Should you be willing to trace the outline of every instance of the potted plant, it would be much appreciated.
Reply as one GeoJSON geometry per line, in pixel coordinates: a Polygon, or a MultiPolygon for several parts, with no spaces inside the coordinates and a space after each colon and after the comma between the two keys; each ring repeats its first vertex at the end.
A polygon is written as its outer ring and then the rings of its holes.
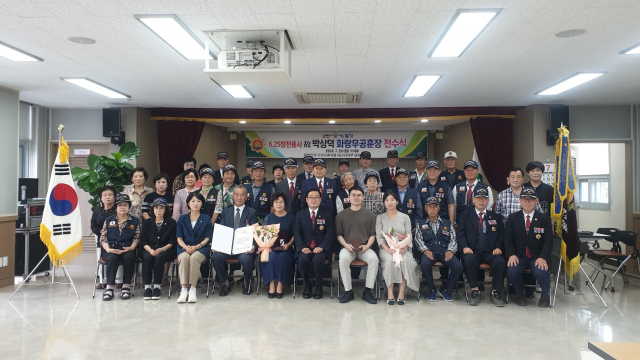
{"type": "Polygon", "coordinates": [[[127,142],[122,145],[117,153],[110,153],[113,157],[89,155],[87,159],[89,170],[78,167],[72,167],[71,172],[74,181],[77,181],[78,187],[89,193],[92,197],[89,201],[93,209],[100,204],[99,191],[103,186],[110,185],[114,187],[118,193],[122,192],[126,184],[130,184],[129,172],[134,167],[127,161],[137,158],[140,153],[140,149],[132,142],[127,142]]]}

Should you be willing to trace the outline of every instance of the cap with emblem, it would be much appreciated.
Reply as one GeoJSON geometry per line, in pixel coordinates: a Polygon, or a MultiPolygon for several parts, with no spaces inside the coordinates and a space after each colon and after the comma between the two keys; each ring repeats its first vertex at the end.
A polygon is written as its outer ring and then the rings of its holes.
{"type": "Polygon", "coordinates": [[[167,202],[166,199],[162,198],[163,197],[159,197],[155,199],[154,200],[152,203],[152,207],[159,206],[157,205],[165,207],[167,206],[167,202]]]}
{"type": "Polygon", "coordinates": [[[379,179],[377,174],[375,172],[371,171],[370,171],[365,174],[364,183],[366,184],[368,180],[370,177],[374,177],[378,182],[379,184],[379,179]]]}
{"type": "Polygon", "coordinates": [[[537,198],[537,194],[535,188],[531,187],[523,187],[520,194],[520,198],[525,197],[537,198]]]}
{"type": "Polygon", "coordinates": [[[308,163],[312,163],[314,162],[314,158],[311,156],[306,156],[303,158],[303,162],[304,164],[308,163]]]}
{"type": "Polygon", "coordinates": [[[284,166],[287,167],[297,167],[297,160],[294,158],[286,158],[284,161],[284,166]]]}
{"type": "Polygon", "coordinates": [[[360,155],[360,159],[367,158],[371,159],[371,153],[368,151],[362,151],[360,155]]]}
{"type": "Polygon", "coordinates": [[[317,166],[321,166],[326,167],[326,162],[325,160],[321,158],[316,158],[313,163],[314,167],[317,166]]]}
{"type": "Polygon", "coordinates": [[[252,166],[252,168],[253,170],[258,169],[265,169],[265,166],[263,162],[261,161],[255,161],[252,166]]]}
{"type": "Polygon", "coordinates": [[[469,160],[465,162],[463,169],[465,169],[469,166],[471,166],[477,169],[479,168],[478,163],[476,161],[472,160],[469,160]]]}
{"type": "Polygon", "coordinates": [[[409,175],[409,171],[407,169],[401,168],[397,168],[396,171],[395,175],[397,176],[401,174],[406,174],[407,176],[409,175]]]}
{"type": "Polygon", "coordinates": [[[272,174],[276,169],[280,169],[284,171],[284,169],[283,165],[279,164],[275,164],[277,165],[274,165],[272,169],[272,174]]]}
{"type": "Polygon", "coordinates": [[[489,197],[489,191],[487,187],[480,186],[476,186],[476,187],[474,190],[474,197],[489,197]]]}
{"type": "Polygon", "coordinates": [[[217,159],[228,159],[228,157],[229,157],[227,152],[219,152],[217,155],[217,159]]]}
{"type": "Polygon", "coordinates": [[[117,205],[120,203],[125,202],[129,204],[130,207],[131,205],[131,201],[128,195],[126,194],[117,194],[115,200],[115,205],[117,205]]]}
{"type": "Polygon", "coordinates": [[[417,153],[416,152],[415,159],[427,159],[426,153],[421,151],[417,153]]]}
{"type": "Polygon", "coordinates": [[[227,165],[226,165],[222,168],[223,172],[223,175],[226,171],[231,170],[235,172],[236,172],[236,169],[233,165],[229,164],[227,165]]]}
{"type": "Polygon", "coordinates": [[[398,152],[395,150],[389,150],[387,153],[387,158],[398,158],[398,152]]]}
{"type": "Polygon", "coordinates": [[[214,172],[211,168],[207,167],[200,169],[200,177],[201,177],[205,174],[211,174],[209,175],[214,176],[214,172]]]}
{"type": "Polygon", "coordinates": [[[436,197],[432,196],[426,199],[425,206],[427,205],[434,204],[439,205],[440,203],[436,197]]]}
{"type": "Polygon", "coordinates": [[[450,151],[449,151],[445,153],[444,158],[445,159],[449,158],[447,157],[453,157],[451,158],[457,159],[457,155],[456,152],[450,151]]]}
{"type": "Polygon", "coordinates": [[[426,167],[427,168],[433,167],[437,169],[440,169],[439,162],[435,160],[431,160],[427,162],[426,167]]]}
{"type": "Polygon", "coordinates": [[[246,163],[246,167],[251,167],[253,166],[254,160],[247,160],[246,163]]]}
{"type": "Polygon", "coordinates": [[[339,161],[339,165],[347,164],[345,165],[349,166],[350,164],[348,159],[342,159],[339,161]]]}

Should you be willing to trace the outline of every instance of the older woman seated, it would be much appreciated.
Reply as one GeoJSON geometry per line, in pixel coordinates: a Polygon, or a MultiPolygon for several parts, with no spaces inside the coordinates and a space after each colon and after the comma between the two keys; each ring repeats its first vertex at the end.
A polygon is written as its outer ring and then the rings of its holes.
{"type": "Polygon", "coordinates": [[[140,236],[140,244],[145,251],[142,254],[142,271],[145,290],[144,289],[143,300],[159,300],[161,296],[161,288],[164,272],[164,267],[166,263],[172,261],[175,255],[176,233],[176,222],[169,215],[167,211],[167,201],[161,197],[157,197],[151,205],[155,217],[143,220],[140,236]],[[152,289],[152,277],[154,285],[152,289]]]}
{"type": "Polygon", "coordinates": [[[121,300],[129,300],[131,296],[131,283],[134,273],[136,257],[136,248],[139,242],[140,226],[140,221],[137,217],[129,215],[131,201],[128,195],[124,194],[118,194],[115,201],[116,209],[116,214],[106,218],[101,232],[100,241],[103,248],[103,253],[102,258],[106,261],[107,287],[103,296],[103,301],[109,301],[113,299],[114,295],[115,280],[118,267],[122,262],[123,270],[123,286],[121,290],[121,300]]]}

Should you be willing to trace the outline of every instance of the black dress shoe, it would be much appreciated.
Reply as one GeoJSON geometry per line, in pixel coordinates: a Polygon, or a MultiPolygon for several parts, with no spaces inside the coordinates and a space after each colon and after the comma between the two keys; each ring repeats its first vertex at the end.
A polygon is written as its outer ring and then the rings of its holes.
{"type": "Polygon", "coordinates": [[[550,297],[548,296],[543,298],[541,297],[538,304],[538,307],[546,308],[550,306],[550,297]]]}
{"type": "Polygon", "coordinates": [[[245,295],[250,295],[251,293],[251,281],[244,281],[243,284],[243,289],[242,293],[245,295]]]}
{"type": "Polygon", "coordinates": [[[310,299],[311,297],[311,288],[309,287],[305,287],[303,293],[303,298],[306,299],[310,299]]]}
{"type": "Polygon", "coordinates": [[[221,290],[220,288],[219,296],[227,296],[229,293],[230,288],[226,285],[222,285],[221,290]]]}
{"type": "Polygon", "coordinates": [[[278,299],[282,299],[283,297],[283,293],[275,293],[275,297],[278,299]]]}
{"type": "Polygon", "coordinates": [[[274,292],[275,293],[270,293],[269,291],[268,296],[269,297],[267,298],[272,299],[276,297],[276,293],[274,292]]]}
{"type": "Polygon", "coordinates": [[[525,297],[523,296],[517,296],[516,294],[516,304],[520,306],[527,306],[527,301],[525,297]]]}
{"type": "Polygon", "coordinates": [[[322,287],[318,288],[316,288],[314,294],[314,299],[318,300],[323,298],[323,294],[322,287]]]}
{"type": "Polygon", "coordinates": [[[339,298],[339,302],[342,303],[347,303],[355,299],[354,294],[352,290],[346,292],[339,298]]]}
{"type": "Polygon", "coordinates": [[[371,304],[377,304],[377,300],[373,295],[370,290],[371,289],[365,288],[363,292],[362,299],[368,303],[371,304]]]}

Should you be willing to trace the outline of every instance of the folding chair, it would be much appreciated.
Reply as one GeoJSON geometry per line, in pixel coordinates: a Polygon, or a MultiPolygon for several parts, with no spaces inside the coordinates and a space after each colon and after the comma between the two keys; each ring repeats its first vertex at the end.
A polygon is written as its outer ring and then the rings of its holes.
{"type": "MultiPolygon", "coordinates": [[[[600,249],[599,240],[595,240],[593,246],[589,246],[588,258],[600,262],[604,257],[593,252],[600,249]]],[[[613,243],[614,234],[620,230],[616,228],[598,228],[596,232],[602,234],[608,235],[608,237],[602,239],[608,241],[613,243]]],[[[595,269],[589,277],[593,277],[596,271],[595,269]]]]}
{"type": "MultiPolygon", "coordinates": [[[[368,266],[368,264],[362,260],[356,259],[350,263],[350,268],[354,268],[357,267],[366,269],[368,266]]],[[[380,300],[380,293],[379,280],[377,276],[374,284],[375,290],[375,295],[376,299],[380,300]]],[[[342,283],[341,278],[340,268],[338,266],[338,276],[337,295],[339,299],[340,297],[340,287],[342,283]]],[[[347,275],[351,276],[350,274],[347,275]]]]}
{"type": "MultiPolygon", "coordinates": [[[[330,284],[330,296],[333,300],[333,274],[331,262],[331,258],[324,261],[324,275],[322,281],[329,280],[330,284]]],[[[293,293],[293,299],[297,298],[296,297],[297,285],[299,271],[298,270],[298,265],[297,260],[294,264],[294,270],[293,293]]],[[[310,274],[310,278],[316,274],[310,274]]]]}
{"type": "MultiPolygon", "coordinates": [[[[174,276],[177,278],[179,283],[178,270],[178,260],[176,257],[171,264],[171,268],[169,270],[169,287],[168,298],[169,300],[173,291],[173,282],[174,276]]],[[[210,260],[210,256],[201,263],[201,267],[208,265],[208,277],[206,278],[207,282],[206,291],[206,297],[208,298],[210,293],[209,291],[209,287],[212,282],[211,282],[213,271],[212,265],[210,260]]],[[[201,276],[198,280],[205,280],[201,276]]]]}
{"type": "MultiPolygon", "coordinates": [[[[610,282],[611,284],[611,293],[615,292],[614,283],[613,281],[618,272],[622,272],[624,281],[623,282],[624,284],[628,283],[626,271],[624,266],[627,261],[631,259],[635,259],[640,269],[640,254],[637,247],[637,232],[633,231],[620,230],[615,233],[613,238],[614,246],[611,250],[594,250],[593,253],[602,257],[598,265],[604,271],[606,265],[613,265],[613,275],[611,275],[609,281],[603,286],[606,292],[610,282]],[[633,249],[628,255],[621,252],[620,242],[633,249]]],[[[599,273],[596,273],[592,280],[593,282],[599,273]]]]}
{"type": "MultiPolygon", "coordinates": [[[[554,308],[557,292],[557,286],[553,286],[555,282],[554,277],[559,277],[562,264],[562,260],[560,258],[560,262],[555,274],[552,271],[553,266],[549,266],[550,280],[550,293],[549,291],[550,297],[550,308],[554,308]],[[554,295],[551,297],[552,290],[554,295]]],[[[509,302],[509,293],[508,289],[511,284],[505,274],[505,285],[504,289],[505,299],[505,303],[508,304],[509,302]]],[[[523,284],[523,287],[527,287],[536,289],[538,288],[538,284],[534,285],[523,284]]],[[[532,274],[531,269],[527,269],[523,272],[526,274],[532,274]]]]}
{"type": "MultiPolygon", "coordinates": [[[[97,262],[97,266],[94,279],[93,292],[92,297],[95,298],[96,288],[99,277],[98,275],[101,271],[103,279],[106,279],[105,271],[106,267],[106,261],[101,257],[97,262]]],[[[134,269],[134,274],[132,279],[131,290],[131,297],[135,296],[136,281],[138,277],[138,270],[140,262],[137,256],[134,269]]],[[[106,290],[106,284],[102,284],[104,285],[102,291],[106,290]]],[[[122,262],[118,265],[121,266],[122,262]]]]}
{"type": "MultiPolygon", "coordinates": [[[[257,286],[256,294],[259,295],[260,291],[259,284],[259,268],[257,262],[258,258],[257,255],[254,259],[254,272],[251,276],[251,280],[252,279],[256,278],[256,282],[257,286]]],[[[210,284],[212,288],[211,293],[212,295],[215,291],[215,287],[214,285],[216,277],[213,273],[213,266],[211,261],[211,257],[209,257],[209,262],[212,276],[211,274],[210,278],[211,280],[210,284]]],[[[239,260],[238,260],[237,256],[233,256],[226,259],[225,263],[229,265],[234,264],[239,264],[239,260]]],[[[243,272],[237,275],[235,274],[231,275],[227,275],[227,278],[231,277],[232,279],[236,279],[244,278],[244,274],[243,272]]],[[[206,290],[209,292],[209,282],[206,290]]],[[[241,284],[236,281],[237,287],[241,284]]]]}

